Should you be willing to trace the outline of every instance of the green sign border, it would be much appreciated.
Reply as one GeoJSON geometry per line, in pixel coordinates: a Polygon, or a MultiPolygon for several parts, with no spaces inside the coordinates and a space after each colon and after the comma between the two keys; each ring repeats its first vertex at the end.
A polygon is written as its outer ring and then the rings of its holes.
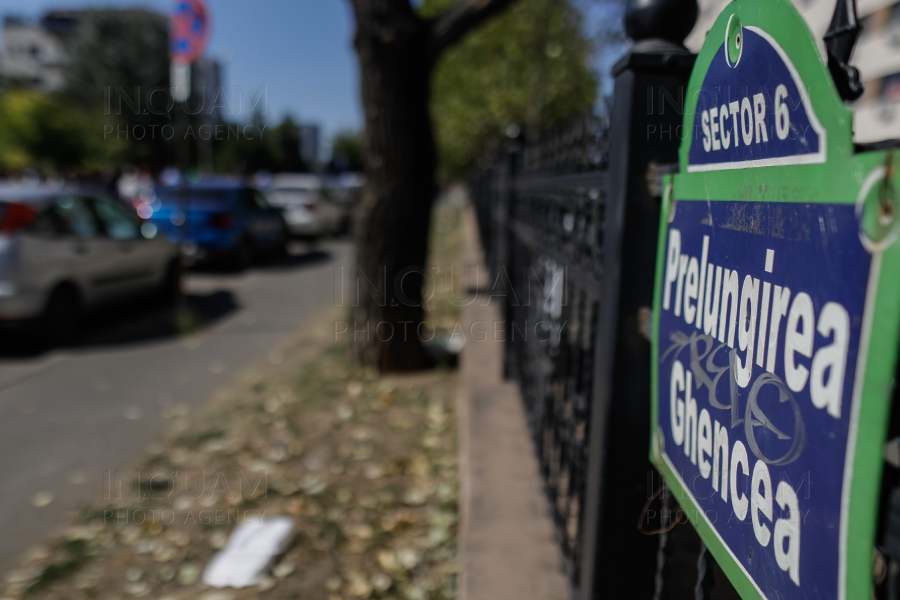
{"type": "MultiPolygon", "coordinates": [[[[886,151],[856,153],[852,141],[852,115],[839,96],[808,27],[794,7],[787,0],[737,0],[726,6],[709,32],[694,67],[685,99],[684,132],[692,132],[698,95],[706,73],[725,36],[726,24],[733,13],[738,15],[743,25],[762,28],[783,48],[796,67],[808,91],[814,112],[827,132],[826,163],[686,173],[692,136],[684,138],[679,153],[679,173],[668,179],[661,214],[653,307],[651,440],[650,459],[662,473],[688,518],[743,599],[759,599],[759,590],[707,521],[691,496],[657,451],[659,324],[665,245],[672,200],[822,203],[855,204],[867,177],[891,159],[886,151]]],[[[878,514],[883,455],[900,334],[900,243],[896,242],[873,257],[872,268],[880,272],[870,280],[859,360],[866,360],[859,400],[852,404],[850,442],[856,440],[846,524],[839,525],[846,531],[846,541],[843,585],[838,591],[840,599],[870,598],[872,583],[872,558],[878,514]],[[870,333],[867,347],[864,342],[867,328],[870,333]],[[878,286],[870,298],[873,283],[878,286]]],[[[900,176],[894,175],[894,189],[900,189],[900,176]]]]}

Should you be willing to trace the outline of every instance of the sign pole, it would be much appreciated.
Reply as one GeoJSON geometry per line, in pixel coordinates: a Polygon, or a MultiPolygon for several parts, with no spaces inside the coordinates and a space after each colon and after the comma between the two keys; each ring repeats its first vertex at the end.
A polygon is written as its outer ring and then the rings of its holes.
{"type": "Polygon", "coordinates": [[[190,98],[191,80],[191,63],[173,60],[170,64],[170,78],[172,87],[173,99],[176,105],[176,130],[179,137],[176,141],[176,153],[179,171],[184,175],[190,167],[190,150],[186,135],[189,121],[185,108],[185,102],[190,98]]]}
{"type": "Polygon", "coordinates": [[[191,78],[192,65],[204,52],[208,44],[211,33],[211,22],[209,9],[203,0],[175,0],[170,15],[170,83],[172,87],[173,100],[177,103],[179,110],[176,110],[178,130],[184,141],[175,144],[178,156],[179,168],[184,174],[190,166],[190,146],[186,135],[190,124],[185,104],[190,97],[192,85],[191,78]]]}

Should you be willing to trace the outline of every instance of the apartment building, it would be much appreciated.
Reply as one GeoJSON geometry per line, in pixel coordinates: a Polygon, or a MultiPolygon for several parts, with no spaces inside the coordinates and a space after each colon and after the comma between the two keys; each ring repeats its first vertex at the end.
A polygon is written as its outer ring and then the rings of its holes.
{"type": "Polygon", "coordinates": [[[77,12],[51,11],[36,23],[18,17],[8,16],[3,19],[3,41],[0,56],[0,81],[21,84],[51,92],[59,90],[64,84],[64,71],[68,57],[68,49],[74,37],[77,26],[77,12]]]}

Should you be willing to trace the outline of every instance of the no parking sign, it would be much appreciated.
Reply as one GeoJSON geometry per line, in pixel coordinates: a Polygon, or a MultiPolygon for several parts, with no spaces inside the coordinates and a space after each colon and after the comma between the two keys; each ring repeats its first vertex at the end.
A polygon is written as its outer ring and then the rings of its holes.
{"type": "Polygon", "coordinates": [[[176,0],[170,16],[170,59],[174,62],[193,62],[202,55],[208,43],[211,31],[211,23],[209,11],[203,0],[176,0]]]}
{"type": "Polygon", "coordinates": [[[171,63],[170,80],[173,91],[173,100],[183,102],[189,98],[191,86],[190,69],[191,63],[201,56],[205,50],[211,34],[211,23],[209,11],[203,0],[176,0],[170,15],[170,59],[171,63]]]}

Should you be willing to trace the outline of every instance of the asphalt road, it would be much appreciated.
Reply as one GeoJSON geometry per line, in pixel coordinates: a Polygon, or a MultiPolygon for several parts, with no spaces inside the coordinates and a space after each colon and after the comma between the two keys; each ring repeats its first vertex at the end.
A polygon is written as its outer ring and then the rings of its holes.
{"type": "Polygon", "coordinates": [[[335,265],[348,264],[352,246],[346,240],[326,243],[313,253],[301,248],[279,262],[258,266],[240,274],[193,272],[185,278],[186,303],[197,324],[189,335],[176,333],[171,312],[148,304],[105,313],[92,319],[84,339],[72,347],[34,355],[23,354],[17,347],[0,347],[0,575],[11,569],[23,553],[67,521],[71,511],[86,501],[103,496],[104,472],[131,469],[154,440],[159,440],[169,424],[160,414],[164,406],[175,402],[197,407],[235,379],[243,368],[265,360],[278,360],[276,352],[333,302],[335,265]],[[52,492],[53,503],[42,508],[32,505],[35,494],[52,492]]]}

